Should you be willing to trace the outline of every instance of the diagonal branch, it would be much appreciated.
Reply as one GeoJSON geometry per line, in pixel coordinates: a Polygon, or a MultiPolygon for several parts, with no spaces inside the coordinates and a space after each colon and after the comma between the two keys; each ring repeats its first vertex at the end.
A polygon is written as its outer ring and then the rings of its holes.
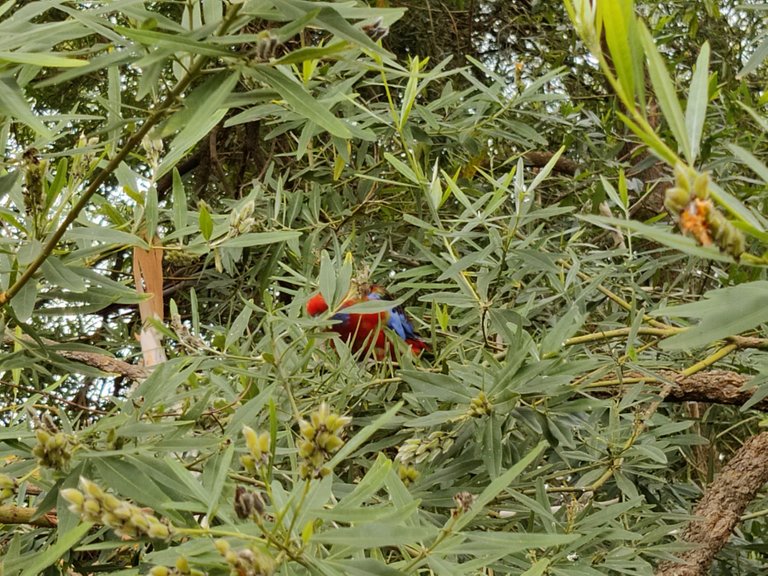
{"type": "Polygon", "coordinates": [[[712,484],[707,489],[693,513],[695,517],[688,525],[681,538],[686,542],[697,546],[679,555],[679,561],[660,563],[655,576],[705,576],[709,571],[715,556],[726,543],[748,504],[752,501],[756,494],[768,481],[768,431],[748,439],[723,469],[712,484]]]}

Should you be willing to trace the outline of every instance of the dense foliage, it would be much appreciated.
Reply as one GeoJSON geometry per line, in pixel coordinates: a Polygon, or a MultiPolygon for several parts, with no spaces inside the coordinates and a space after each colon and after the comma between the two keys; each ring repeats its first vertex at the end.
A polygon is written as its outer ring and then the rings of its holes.
{"type": "MultiPolygon", "coordinates": [[[[767,320],[764,132],[768,128],[759,6],[726,1],[647,3],[574,1],[314,2],[303,0],[75,3],[55,0],[0,5],[0,295],[3,335],[0,453],[0,574],[508,574],[576,576],[653,573],[659,563],[688,548],[675,537],[722,466],[762,424],[768,387],[761,325],[767,320]],[[307,318],[304,303],[317,290],[337,309],[356,282],[386,284],[433,350],[419,357],[400,349],[391,360],[356,354],[328,330],[332,317],[307,318]],[[715,367],[746,388],[734,404],[679,392],[680,380],[715,367]],[[147,341],[162,342],[163,352],[147,350],[147,341]]],[[[765,564],[765,494],[758,494],[712,568],[712,574],[759,574],[765,564]]]]}

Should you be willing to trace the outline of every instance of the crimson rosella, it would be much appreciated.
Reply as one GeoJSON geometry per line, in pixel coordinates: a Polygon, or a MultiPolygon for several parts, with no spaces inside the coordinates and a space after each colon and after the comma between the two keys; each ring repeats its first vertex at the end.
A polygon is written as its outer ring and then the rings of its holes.
{"type": "MultiPolygon", "coordinates": [[[[392,299],[384,288],[374,285],[369,285],[343,301],[338,312],[331,318],[337,322],[330,328],[349,343],[354,352],[372,347],[375,357],[383,360],[389,347],[390,354],[394,355],[394,348],[384,328],[388,328],[409,345],[413,353],[418,354],[429,348],[428,344],[416,333],[410,320],[401,306],[394,306],[390,309],[371,313],[344,313],[343,309],[361,303],[373,300],[387,301],[392,299]]],[[[318,293],[310,298],[306,305],[307,313],[313,317],[328,310],[328,306],[322,295],[318,293]]]]}

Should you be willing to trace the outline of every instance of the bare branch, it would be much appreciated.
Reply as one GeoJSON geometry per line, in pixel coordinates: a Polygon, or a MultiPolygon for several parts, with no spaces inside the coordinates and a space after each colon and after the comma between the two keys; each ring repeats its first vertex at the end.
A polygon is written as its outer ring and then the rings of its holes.
{"type": "Polygon", "coordinates": [[[682,536],[683,540],[698,547],[680,554],[678,562],[663,562],[657,569],[656,576],[704,576],[709,573],[710,566],[715,556],[728,540],[741,515],[760,489],[768,482],[768,431],[748,439],[708,488],[693,512],[695,518],[689,523],[682,536]]]}

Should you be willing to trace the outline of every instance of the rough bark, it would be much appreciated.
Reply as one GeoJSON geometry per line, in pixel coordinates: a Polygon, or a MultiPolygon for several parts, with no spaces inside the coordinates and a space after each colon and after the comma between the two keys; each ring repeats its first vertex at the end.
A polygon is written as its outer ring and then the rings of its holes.
{"type": "Polygon", "coordinates": [[[665,562],[659,565],[655,576],[704,576],[708,573],[715,556],[726,543],[732,531],[746,507],[768,480],[768,431],[747,440],[708,488],[693,512],[694,518],[683,532],[682,539],[686,542],[696,545],[696,548],[680,554],[678,562],[665,562]]]}
{"type": "Polygon", "coordinates": [[[34,519],[33,518],[37,512],[37,509],[12,505],[2,505],[0,508],[0,524],[27,524],[40,527],[49,528],[55,528],[57,525],[57,517],[55,511],[51,511],[34,519]]]}
{"type": "MultiPolygon", "coordinates": [[[[754,390],[742,388],[752,377],[734,372],[722,370],[710,370],[682,378],[678,373],[670,370],[662,370],[657,373],[665,379],[675,382],[664,399],[665,402],[698,402],[740,406],[746,402],[752,397],[754,390]]],[[[595,390],[590,393],[596,396],[606,396],[616,394],[612,389],[618,384],[608,384],[604,390],[595,390]]],[[[756,403],[751,409],[763,411],[768,411],[768,398],[756,403]]],[[[645,375],[637,373],[625,373],[624,378],[644,378],[645,375]]],[[[645,385],[652,385],[657,384],[662,387],[662,382],[655,382],[649,377],[645,385]]]]}
{"type": "MultiPolygon", "coordinates": [[[[60,349],[53,350],[41,349],[38,342],[27,335],[17,336],[7,332],[3,338],[3,343],[7,345],[19,341],[29,348],[45,355],[53,353],[59,356],[85,364],[111,374],[118,374],[136,380],[140,380],[145,378],[150,374],[144,367],[131,364],[104,353],[91,352],[60,349]]],[[[59,343],[46,339],[41,339],[45,346],[60,347],[59,343]]]]}

